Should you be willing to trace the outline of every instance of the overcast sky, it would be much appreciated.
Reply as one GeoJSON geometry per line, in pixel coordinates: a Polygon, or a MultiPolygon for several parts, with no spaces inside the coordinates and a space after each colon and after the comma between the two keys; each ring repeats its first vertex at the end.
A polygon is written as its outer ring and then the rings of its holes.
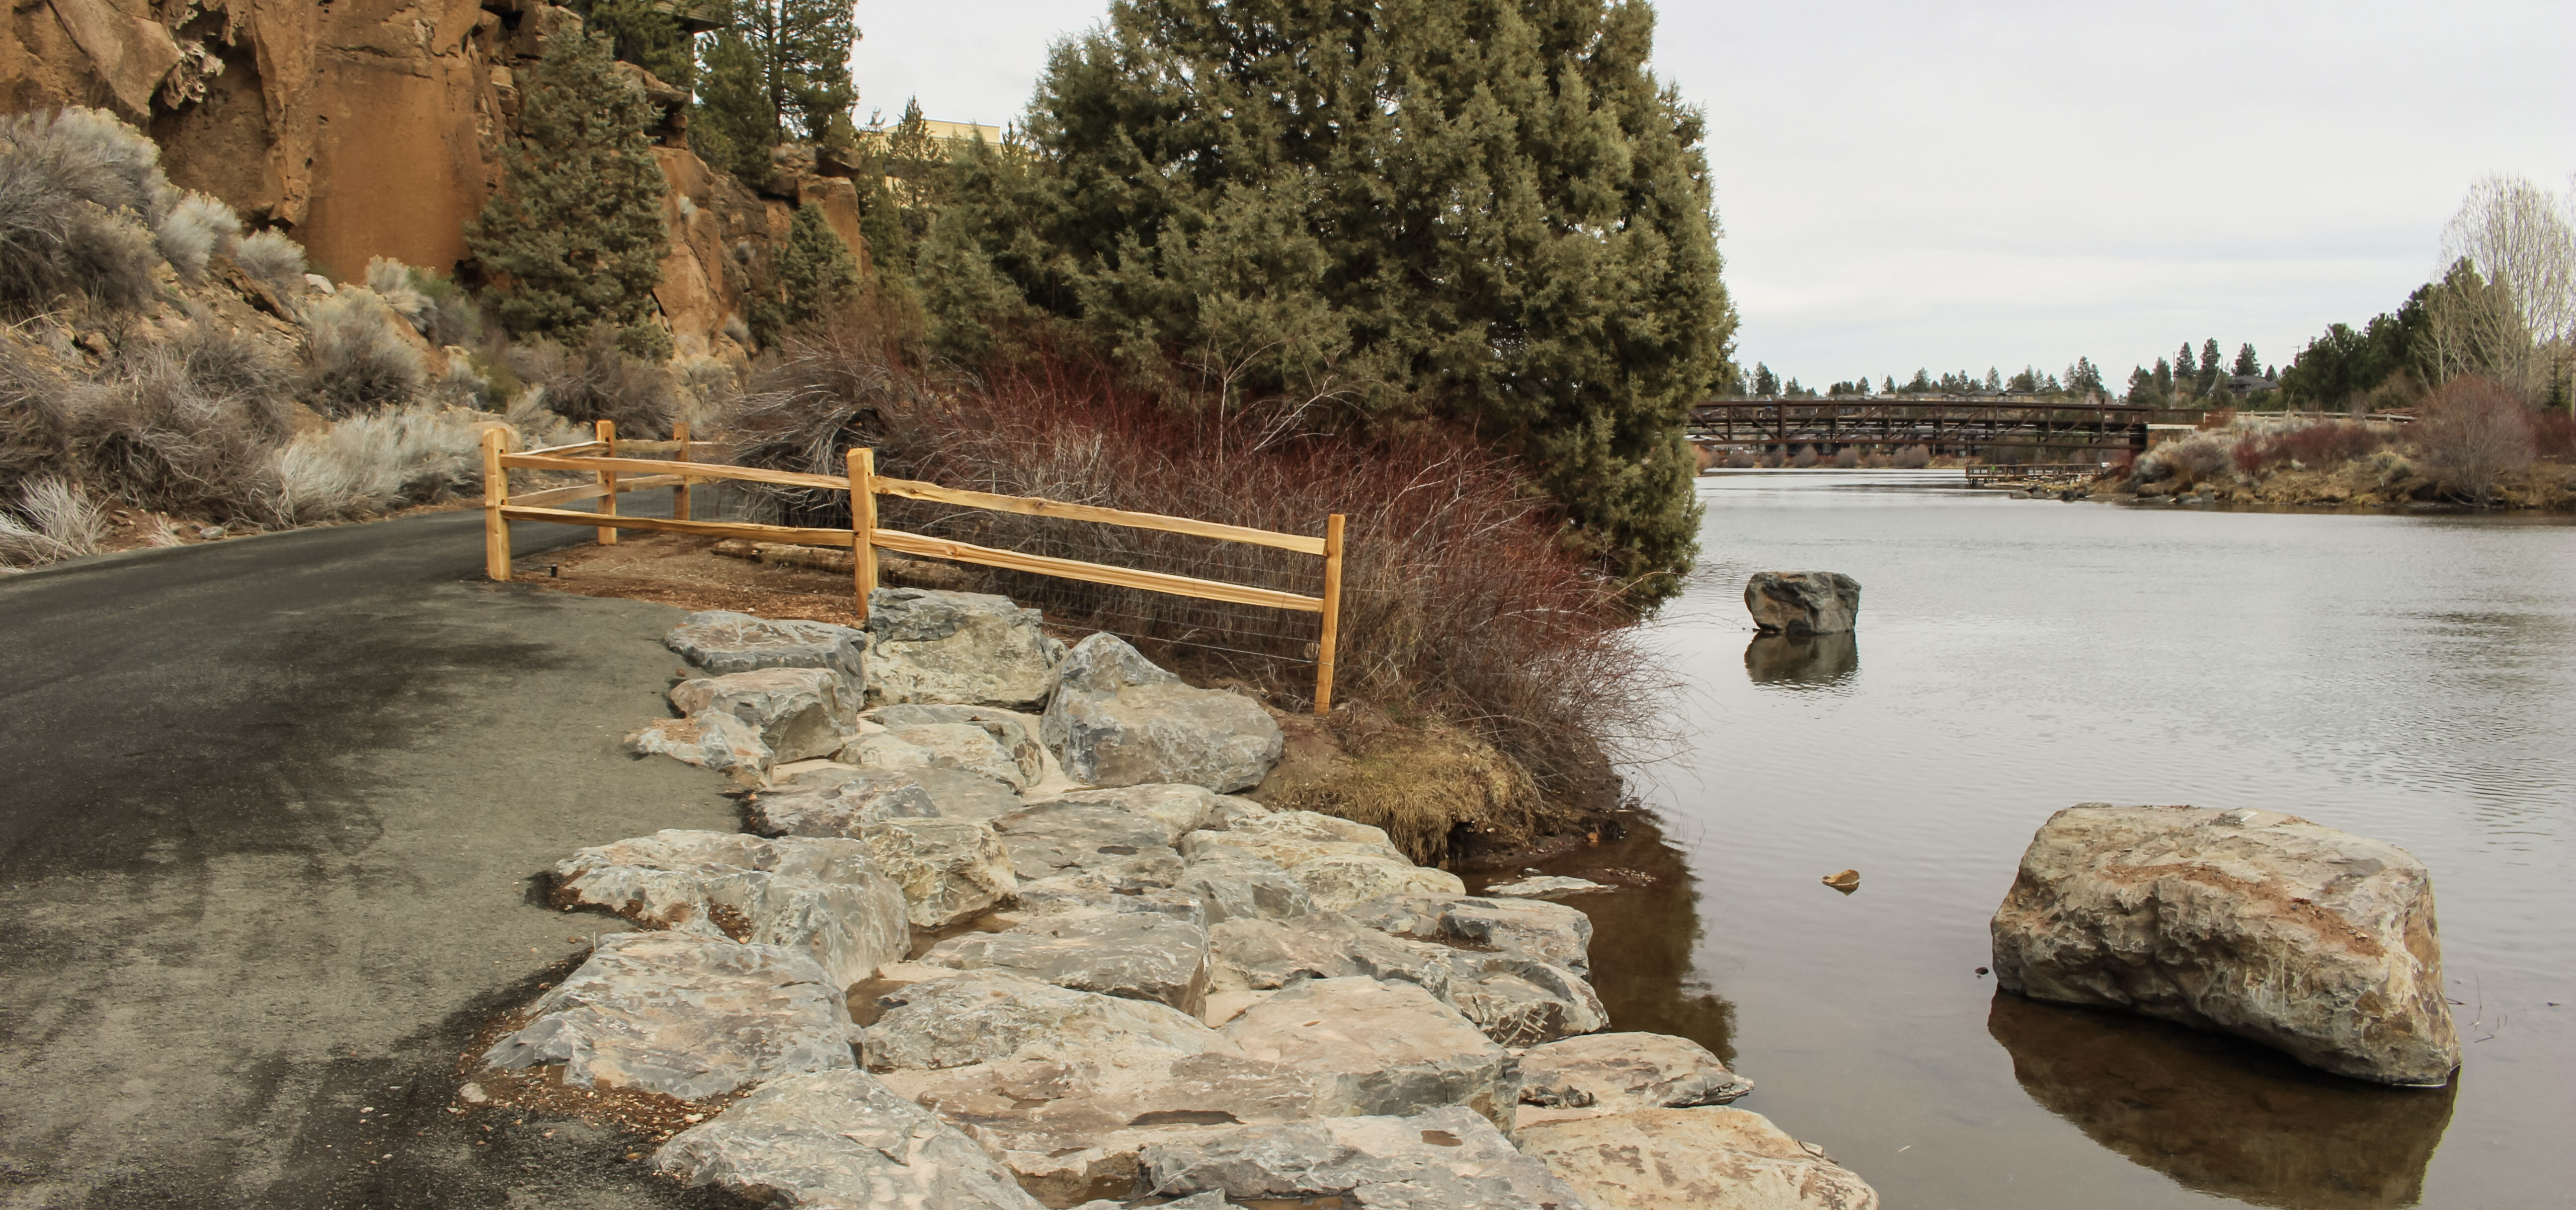
{"type": "MultiPolygon", "coordinates": [[[[2036,364],[2053,371],[2086,354],[2116,382],[2185,341],[2253,342],[2267,363],[2282,364],[2331,321],[2359,322],[2394,306],[2435,271],[2440,230],[2476,177],[2504,171],[2564,192],[2576,170],[2576,3],[2564,0],[2055,3],[1661,3],[1656,71],[1707,111],[1728,284],[1742,316],[1738,355],[1820,387],[1841,378],[2036,364]]],[[[1051,42],[1099,21],[1106,3],[970,0],[900,6],[860,0],[859,107],[895,113],[915,94],[931,118],[1003,124],[1022,112],[1051,42]]]]}

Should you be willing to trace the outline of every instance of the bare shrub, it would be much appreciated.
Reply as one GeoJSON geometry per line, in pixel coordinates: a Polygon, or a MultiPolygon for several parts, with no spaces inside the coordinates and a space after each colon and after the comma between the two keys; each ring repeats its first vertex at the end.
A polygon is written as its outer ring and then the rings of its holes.
{"type": "Polygon", "coordinates": [[[170,263],[183,280],[193,283],[202,281],[209,258],[217,252],[229,252],[238,241],[242,224],[231,208],[219,200],[200,193],[189,193],[172,208],[159,227],[157,244],[160,255],[170,263]]]}
{"type": "Polygon", "coordinates": [[[382,257],[372,257],[369,262],[364,277],[366,287],[391,311],[425,335],[430,327],[431,301],[414,286],[414,270],[399,261],[382,257]]]}
{"type": "Polygon", "coordinates": [[[327,429],[301,434],[274,456],[274,489],[267,506],[280,524],[297,525],[350,519],[435,500],[480,483],[479,425],[472,413],[422,405],[346,417],[327,429]]]}
{"type": "Polygon", "coordinates": [[[52,113],[29,113],[0,118],[0,303],[38,304],[63,293],[81,293],[113,308],[139,305],[152,291],[151,269],[160,261],[152,233],[174,199],[158,164],[158,147],[130,126],[101,111],[72,106],[52,113]]]}
{"type": "Polygon", "coordinates": [[[1782,453],[1776,450],[1766,450],[1760,458],[1758,466],[1764,469],[1776,469],[1782,467],[1786,461],[1782,453]]]}
{"type": "Polygon", "coordinates": [[[29,566],[97,553],[108,531],[104,513],[78,486],[54,475],[26,481],[19,492],[13,508],[0,509],[0,563],[29,566]]]}
{"type": "Polygon", "coordinates": [[[424,355],[389,327],[390,314],[371,290],[347,287],[306,307],[302,319],[307,332],[304,396],[320,413],[335,417],[413,402],[427,385],[424,355]]]}
{"type": "Polygon", "coordinates": [[[541,390],[545,407],[568,419],[583,423],[606,419],[630,435],[664,436],[679,406],[670,375],[663,367],[622,350],[616,329],[603,325],[592,328],[579,344],[569,347],[543,340],[514,345],[505,356],[520,380],[541,390]]]}
{"type": "MultiPolygon", "coordinates": [[[[1562,521],[1539,504],[1518,467],[1487,452],[1470,434],[1428,427],[1366,441],[1313,434],[1293,406],[1253,406],[1222,417],[1177,415],[1120,388],[1114,369],[1037,359],[988,380],[932,384],[893,365],[862,341],[794,336],[735,406],[725,431],[743,462],[839,475],[848,446],[874,441],[884,473],[964,487],[1317,535],[1328,512],[1349,515],[1337,689],[1343,699],[1439,715],[1509,753],[1549,794],[1566,795],[1595,771],[1599,748],[1647,736],[1659,677],[1625,628],[1616,590],[1558,542],[1562,521]]],[[[1151,651],[1186,657],[1201,680],[1241,678],[1291,708],[1308,703],[1315,617],[979,568],[976,580],[1071,626],[1114,630],[1151,651]]],[[[1320,591],[1320,562],[1309,556],[1164,533],[886,499],[882,524],[990,546],[1311,593],[1320,591]]],[[[791,522],[846,525],[845,496],[781,489],[777,501],[791,522]]]]}
{"type": "Polygon", "coordinates": [[[1892,459],[1886,454],[1882,452],[1872,452],[1862,459],[1862,466],[1871,469],[1886,469],[1893,465],[1892,459]]]}
{"type": "Polygon", "coordinates": [[[1758,461],[1750,450],[1739,447],[1730,451],[1725,460],[1726,467],[1737,469],[1745,469],[1755,467],[1758,461]]]}
{"type": "Polygon", "coordinates": [[[8,333],[0,333],[0,493],[39,474],[67,469],[69,465],[66,395],[73,383],[52,360],[8,333]]]}
{"type": "Polygon", "coordinates": [[[2408,430],[2420,464],[2446,489],[2480,503],[2487,501],[2499,476],[2528,467],[2535,458],[2536,445],[2528,409],[2504,387],[2486,378],[2464,377],[2447,382],[2435,392],[2421,419],[2408,430]]]}
{"type": "Polygon", "coordinates": [[[1800,446],[1791,461],[1793,466],[1800,468],[1810,468],[1815,466],[1819,460],[1816,450],[1810,446],[1800,446]]]}
{"type": "Polygon", "coordinates": [[[233,253],[235,261],[246,273],[270,287],[280,298],[294,300],[307,289],[305,253],[301,246],[281,232],[261,230],[242,239],[233,253]]]}
{"type": "Polygon", "coordinates": [[[1861,465],[1861,454],[1857,447],[1846,446],[1837,452],[1834,461],[1835,467],[1843,469],[1855,469],[1861,465]]]}
{"type": "Polygon", "coordinates": [[[85,482],[145,507],[225,519],[262,520],[270,487],[270,453],[290,432],[287,373],[246,339],[199,324],[164,344],[128,348],[95,381],[73,385],[65,394],[67,444],[85,482]]]}
{"type": "Polygon", "coordinates": [[[1894,467],[1901,469],[1923,469],[1929,466],[1932,457],[1927,446],[1915,445],[1905,447],[1899,450],[1892,460],[1894,467]]]}

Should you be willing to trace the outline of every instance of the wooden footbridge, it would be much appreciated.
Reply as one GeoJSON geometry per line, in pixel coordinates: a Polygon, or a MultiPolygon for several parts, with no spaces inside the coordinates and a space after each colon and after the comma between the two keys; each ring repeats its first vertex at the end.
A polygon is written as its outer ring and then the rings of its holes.
{"type": "Polygon", "coordinates": [[[2023,397],[1962,396],[1909,396],[1888,398],[1798,399],[1728,399],[1694,406],[1688,431],[1694,443],[1779,449],[1807,445],[1828,456],[1845,447],[1884,450],[1920,445],[1937,455],[2011,447],[2067,449],[2146,449],[2151,428],[2193,428],[2204,412],[2023,397]]]}

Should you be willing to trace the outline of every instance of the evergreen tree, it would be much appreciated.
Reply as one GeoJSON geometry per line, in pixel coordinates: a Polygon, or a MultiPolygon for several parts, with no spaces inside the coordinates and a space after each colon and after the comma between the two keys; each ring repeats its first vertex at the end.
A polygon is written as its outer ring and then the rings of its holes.
{"type": "Polygon", "coordinates": [[[2066,393],[2074,396],[2107,394],[2107,389],[2099,369],[2086,357],[2079,357],[2077,362],[2069,367],[2062,385],[2066,393]]]}
{"type": "Polygon", "coordinates": [[[2224,363],[2218,342],[2212,336],[2202,346],[2198,376],[2198,390],[2204,396],[2208,395],[2217,387],[2219,378],[2224,372],[2224,363]]]}
{"type": "Polygon", "coordinates": [[[682,28],[669,5],[650,0],[591,0],[571,6],[583,17],[585,30],[611,39],[614,58],[640,66],[663,81],[685,89],[691,85],[695,53],[692,37],[682,28]]]}
{"type": "Polygon", "coordinates": [[[504,182],[465,234],[484,270],[498,278],[496,310],[503,323],[517,333],[567,338],[598,325],[615,326],[630,353],[668,355],[668,334],[648,322],[666,241],[661,199],[668,188],[645,131],[657,114],[641,91],[614,72],[607,38],[585,35],[553,39],[531,81],[522,112],[521,137],[503,148],[504,182]]]}
{"type": "Polygon", "coordinates": [[[2233,366],[2232,373],[2239,376],[2259,376],[2262,372],[2262,367],[2254,348],[2249,342],[2241,345],[2233,366]]]}
{"type": "Polygon", "coordinates": [[[1991,366],[1984,380],[1984,389],[1991,394],[1998,394],[2002,391],[2003,383],[1998,368],[1991,366]]]}
{"type": "Polygon", "coordinates": [[[1937,388],[1926,368],[1918,368],[1915,374],[1901,390],[1906,394],[1929,394],[1934,392],[1937,388]]]}
{"type": "Polygon", "coordinates": [[[711,165],[720,162],[740,177],[766,173],[769,148],[793,140],[845,144],[853,134],[848,113],[858,97],[846,65],[858,37],[851,0],[733,0],[727,28],[704,40],[697,102],[692,115],[692,144],[711,165]]]}
{"type": "Polygon", "coordinates": [[[2173,372],[2179,381],[2188,382],[2196,381],[2200,372],[2191,345],[2186,341],[2181,347],[2174,362],[2173,372]]]}
{"type": "Polygon", "coordinates": [[[749,318],[763,344],[772,342],[779,331],[829,314],[849,300],[860,283],[859,267],[846,242],[831,225],[818,204],[796,209],[788,236],[774,255],[774,283],[766,294],[754,301],[749,318]]]}
{"type": "Polygon", "coordinates": [[[942,209],[920,259],[925,299],[952,354],[974,354],[992,331],[1029,316],[1053,317],[1084,333],[1176,406],[1224,406],[1237,395],[1336,393],[1363,415],[1449,414],[1526,458],[1588,545],[1651,598],[1673,590],[1695,552],[1697,517],[1683,427],[1690,404],[1726,378],[1734,315],[1721,281],[1701,116],[1649,73],[1653,15],[1645,5],[1580,0],[1290,0],[1251,6],[1203,0],[1113,0],[1106,26],[1056,47],[1029,114],[1026,157],[969,147],[955,159],[957,202],[942,209]]]}
{"type": "Polygon", "coordinates": [[[1755,398],[1774,398],[1780,394],[1780,380],[1766,365],[1757,361],[1752,380],[1752,390],[1755,398]]]}
{"type": "Polygon", "coordinates": [[[2125,399],[2129,404],[2151,406],[2158,402],[2158,391],[2154,373],[2145,367],[2135,367],[2129,380],[2125,399]]]}
{"type": "Polygon", "coordinates": [[[702,39],[688,136],[692,149],[711,166],[745,179],[755,179],[766,174],[769,148],[774,145],[777,125],[762,93],[758,52],[740,31],[728,27],[702,39]]]}
{"type": "Polygon", "coordinates": [[[1881,395],[1894,395],[1899,392],[1891,375],[1883,377],[1881,395]]]}
{"type": "Polygon", "coordinates": [[[2159,400],[2170,400],[2175,380],[2175,372],[2170,363],[2164,358],[2158,358],[2154,368],[2155,394],[2159,400]]]}

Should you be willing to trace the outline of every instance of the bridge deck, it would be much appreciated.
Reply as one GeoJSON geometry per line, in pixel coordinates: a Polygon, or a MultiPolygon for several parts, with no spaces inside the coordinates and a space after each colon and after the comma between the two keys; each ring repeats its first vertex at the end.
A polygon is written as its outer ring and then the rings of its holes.
{"type": "Polygon", "coordinates": [[[1856,446],[1926,445],[1935,451],[2004,446],[2041,447],[2146,447],[2149,425],[2196,424],[2203,412],[2117,404],[2058,401],[1913,397],[1896,399],[1722,400],[1694,406],[1688,431],[1695,442],[1721,444],[1856,446]]]}

